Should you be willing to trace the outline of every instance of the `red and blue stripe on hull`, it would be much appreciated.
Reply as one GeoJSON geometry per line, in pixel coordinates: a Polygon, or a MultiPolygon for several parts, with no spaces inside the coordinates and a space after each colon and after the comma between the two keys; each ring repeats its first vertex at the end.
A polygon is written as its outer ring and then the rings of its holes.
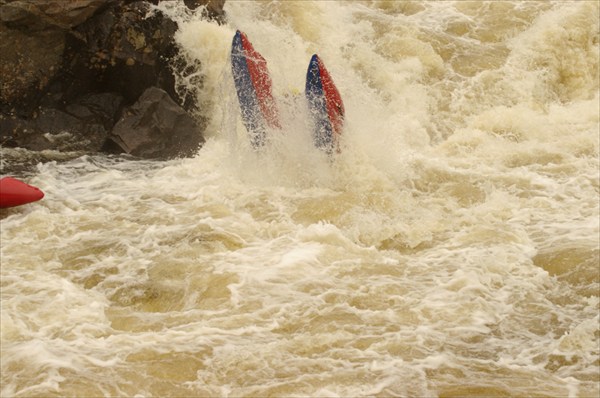
{"type": "Polygon", "coordinates": [[[251,142],[254,147],[259,147],[265,144],[266,128],[280,128],[278,111],[272,93],[272,82],[268,72],[266,61],[253,47],[246,35],[238,30],[234,37],[232,45],[232,72],[241,109],[242,120],[251,137],[251,142]]]}
{"type": "Polygon", "coordinates": [[[307,72],[305,92],[311,114],[315,123],[315,127],[313,135],[314,141],[316,146],[330,154],[335,150],[339,152],[339,138],[342,132],[345,111],[341,96],[324,64],[317,54],[312,56],[307,72]]]}

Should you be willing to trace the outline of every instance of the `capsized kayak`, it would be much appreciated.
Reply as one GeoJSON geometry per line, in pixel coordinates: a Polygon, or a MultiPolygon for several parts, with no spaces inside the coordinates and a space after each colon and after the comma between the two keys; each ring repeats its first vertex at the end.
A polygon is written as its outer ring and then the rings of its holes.
{"type": "Polygon", "coordinates": [[[44,193],[39,188],[32,186],[12,177],[5,177],[0,180],[0,208],[7,208],[22,205],[40,200],[44,197],[44,193]]]}
{"type": "Polygon", "coordinates": [[[265,144],[266,136],[266,126],[272,129],[280,128],[279,115],[272,92],[272,81],[269,74],[266,61],[259,52],[255,50],[246,35],[238,30],[235,35],[232,43],[231,60],[233,77],[240,105],[242,120],[250,136],[252,145],[257,148],[265,144]]]}
{"type": "Polygon", "coordinates": [[[305,94],[308,101],[309,109],[315,123],[315,127],[313,135],[314,141],[316,146],[330,154],[334,151],[339,152],[339,139],[341,135],[343,127],[345,111],[341,96],[329,73],[320,57],[315,53],[310,61],[307,73],[305,94]]]}

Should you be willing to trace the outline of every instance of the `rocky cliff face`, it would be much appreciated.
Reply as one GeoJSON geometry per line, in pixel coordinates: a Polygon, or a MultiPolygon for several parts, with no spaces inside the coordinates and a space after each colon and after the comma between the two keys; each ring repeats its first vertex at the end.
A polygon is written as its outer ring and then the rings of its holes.
{"type": "MultiPolygon", "coordinates": [[[[52,149],[61,151],[106,152],[124,152],[147,158],[165,158],[191,155],[202,145],[205,121],[193,119],[189,112],[195,105],[188,100],[184,105],[175,92],[173,70],[177,65],[172,62],[178,51],[173,39],[177,24],[151,6],[161,0],[144,1],[118,0],[0,0],[0,145],[36,150],[52,149]],[[140,124],[140,114],[145,115],[144,123],[140,124]]],[[[202,6],[205,13],[216,22],[222,22],[224,0],[184,0],[185,4],[192,9],[202,6]]]]}

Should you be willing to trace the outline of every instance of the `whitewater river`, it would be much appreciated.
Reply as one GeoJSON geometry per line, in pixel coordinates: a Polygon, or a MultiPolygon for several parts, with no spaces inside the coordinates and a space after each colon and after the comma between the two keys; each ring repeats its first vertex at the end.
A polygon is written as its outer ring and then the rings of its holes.
{"type": "MultiPolygon", "coordinates": [[[[194,158],[166,161],[136,161],[125,157],[81,156],[65,161],[56,152],[18,176],[46,191],[42,202],[1,211],[1,396],[276,397],[435,397],[476,396],[597,397],[599,393],[599,84],[598,1],[522,2],[280,1],[261,3],[228,0],[228,23],[219,27],[169,1],[161,6],[181,24],[177,37],[190,65],[202,65],[194,75],[180,76],[179,88],[197,97],[203,113],[211,117],[205,145],[194,158]],[[243,30],[268,62],[284,130],[270,132],[270,141],[262,151],[252,151],[241,120],[231,75],[229,53],[235,29],[243,30]],[[341,153],[330,158],[313,147],[303,92],[306,69],[312,53],[319,53],[342,94],[347,113],[341,153]]],[[[16,170],[34,154],[3,148],[2,170],[16,170]]]]}

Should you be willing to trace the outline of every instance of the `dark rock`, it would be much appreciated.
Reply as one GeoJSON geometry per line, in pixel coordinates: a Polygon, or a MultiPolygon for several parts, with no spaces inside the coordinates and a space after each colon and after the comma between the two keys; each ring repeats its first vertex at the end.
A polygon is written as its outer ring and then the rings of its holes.
{"type": "Polygon", "coordinates": [[[0,117],[0,141],[3,145],[11,147],[23,147],[32,150],[41,150],[52,149],[62,151],[100,151],[103,146],[110,131],[116,120],[123,101],[122,97],[114,93],[103,93],[89,95],[79,98],[63,110],[52,108],[40,108],[29,118],[15,116],[11,117],[0,117]]]}
{"type": "Polygon", "coordinates": [[[18,1],[12,1],[0,7],[0,21],[12,28],[16,28],[30,31],[52,27],[57,27],[63,29],[68,29],[78,25],[86,20],[99,9],[109,3],[104,0],[78,0],[74,1],[54,0],[48,0],[44,1],[36,0],[20,0],[18,1]]]}
{"type": "MultiPolygon", "coordinates": [[[[133,104],[149,87],[158,87],[168,94],[174,102],[168,105],[165,99],[158,102],[163,113],[178,103],[188,111],[196,111],[195,96],[178,98],[173,70],[182,75],[190,66],[183,62],[173,39],[178,25],[159,11],[153,10],[149,3],[158,4],[160,0],[0,0],[0,144],[7,146],[18,146],[33,150],[49,149],[94,151],[121,147],[114,144],[120,139],[128,152],[135,154],[166,157],[179,156],[186,152],[183,145],[195,141],[181,133],[190,129],[176,128],[183,144],[178,150],[173,142],[167,143],[164,138],[151,150],[134,149],[139,147],[116,134],[111,141],[106,140],[124,107],[133,104]],[[159,155],[156,148],[167,148],[165,154],[159,155]]],[[[203,6],[206,14],[222,22],[224,18],[223,7],[225,0],[184,0],[191,9],[203,6]]],[[[196,141],[189,153],[195,152],[202,139],[196,130],[194,137],[196,141]]],[[[177,116],[173,126],[190,124],[190,118],[185,122],[177,116]]],[[[141,113],[139,101],[131,110],[141,113]]]]}
{"type": "Polygon", "coordinates": [[[65,46],[65,33],[57,28],[31,32],[25,32],[18,30],[10,30],[0,23],[0,81],[2,88],[0,95],[0,109],[5,111],[15,108],[21,108],[25,112],[29,112],[36,108],[40,92],[46,89],[50,81],[59,71],[65,46]]]}
{"type": "Polygon", "coordinates": [[[3,115],[0,118],[0,144],[7,147],[19,147],[30,148],[32,149],[39,146],[39,144],[36,139],[37,136],[42,143],[46,140],[38,134],[34,129],[34,124],[32,121],[19,116],[13,115],[9,116],[3,115]]]}
{"type": "Polygon", "coordinates": [[[44,109],[33,120],[34,132],[37,132],[36,136],[45,138],[44,142],[37,142],[42,147],[30,148],[36,150],[47,149],[51,149],[63,151],[99,151],[106,138],[107,130],[97,119],[85,121],[67,113],[56,109],[44,109]]]}
{"type": "Polygon", "coordinates": [[[85,21],[76,28],[77,35],[69,37],[65,59],[64,74],[73,77],[65,89],[66,101],[82,92],[103,90],[118,92],[124,97],[126,102],[132,104],[149,86],[157,86],[162,88],[175,98],[174,79],[169,62],[178,51],[172,38],[177,29],[176,23],[158,12],[150,14],[150,7],[147,2],[138,1],[133,3],[115,5],[85,21]]]}
{"type": "Polygon", "coordinates": [[[106,130],[110,131],[117,120],[124,100],[123,97],[115,93],[99,93],[85,95],[66,107],[66,112],[83,121],[94,124],[102,124],[106,130]]]}
{"type": "Polygon", "coordinates": [[[110,142],[105,145],[105,149],[118,147],[124,152],[136,156],[146,158],[171,158],[194,155],[204,142],[201,130],[195,120],[182,108],[172,100],[169,94],[155,86],[146,90],[134,105],[126,109],[123,115],[114,127],[109,137],[110,142]]]}
{"type": "Polygon", "coordinates": [[[224,23],[225,19],[224,6],[226,0],[184,0],[184,3],[189,9],[194,10],[201,6],[205,6],[206,16],[215,20],[220,23],[224,23]]]}
{"type": "MultiPolygon", "coordinates": [[[[4,133],[11,133],[7,144],[15,144],[19,147],[26,147],[31,150],[42,151],[40,150],[54,149],[64,151],[80,150],[88,147],[88,134],[84,134],[83,125],[77,118],[56,109],[44,109],[36,113],[32,119],[26,119],[17,117],[0,121],[0,127],[4,133]],[[83,141],[80,139],[85,136],[83,141]]],[[[85,133],[90,133],[86,130],[98,130],[102,126],[86,126],[85,133]]]]}
{"type": "Polygon", "coordinates": [[[32,112],[38,104],[41,95],[61,70],[67,37],[71,33],[70,29],[86,20],[108,2],[101,0],[55,1],[21,0],[9,2],[0,7],[0,76],[2,87],[0,95],[0,108],[5,112],[13,108],[19,108],[22,113],[32,112]]]}

